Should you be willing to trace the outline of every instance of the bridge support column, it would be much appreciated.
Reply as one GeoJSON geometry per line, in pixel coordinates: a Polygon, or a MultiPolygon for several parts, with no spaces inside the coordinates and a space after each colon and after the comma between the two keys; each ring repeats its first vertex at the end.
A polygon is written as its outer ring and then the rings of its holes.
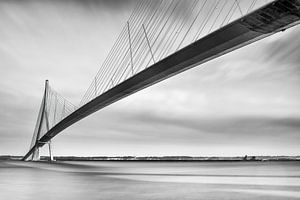
{"type": "Polygon", "coordinates": [[[50,161],[49,159],[50,162],[54,161],[53,154],[52,155],[52,150],[51,139],[48,143],[49,153],[49,157],[50,161]]]}
{"type": "Polygon", "coordinates": [[[40,159],[39,149],[40,148],[36,147],[32,155],[32,159],[30,160],[35,161],[39,161],[40,159]]]}

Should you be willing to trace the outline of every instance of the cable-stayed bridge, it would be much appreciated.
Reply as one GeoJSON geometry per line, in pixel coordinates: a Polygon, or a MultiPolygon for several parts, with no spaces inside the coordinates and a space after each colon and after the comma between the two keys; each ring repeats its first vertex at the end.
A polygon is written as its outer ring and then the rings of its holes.
{"type": "Polygon", "coordinates": [[[48,81],[46,81],[44,94],[29,151],[22,160],[39,159],[39,148],[48,143],[51,152],[50,140],[71,125],[91,114],[119,100],[140,90],[172,76],[244,46],[296,25],[300,23],[300,0],[276,0],[272,1],[258,0],[144,0],[138,2],[132,13],[108,55],[87,90],[78,106],[72,104],[50,87],[48,81]]]}

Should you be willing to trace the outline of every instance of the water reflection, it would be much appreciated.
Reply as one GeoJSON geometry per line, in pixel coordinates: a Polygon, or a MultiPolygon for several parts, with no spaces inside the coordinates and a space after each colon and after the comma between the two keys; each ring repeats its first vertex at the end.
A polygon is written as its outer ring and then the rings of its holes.
{"type": "Polygon", "coordinates": [[[0,199],[75,199],[167,199],[239,199],[300,199],[300,162],[237,162],[220,163],[216,162],[212,163],[198,162],[59,162],[50,164],[46,163],[16,162],[0,162],[0,199]]]}

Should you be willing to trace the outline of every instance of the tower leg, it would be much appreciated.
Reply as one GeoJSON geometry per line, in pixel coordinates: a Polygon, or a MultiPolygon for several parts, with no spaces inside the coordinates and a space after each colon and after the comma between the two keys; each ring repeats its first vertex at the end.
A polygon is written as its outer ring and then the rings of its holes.
{"type": "Polygon", "coordinates": [[[33,153],[32,157],[32,161],[39,161],[40,160],[39,149],[40,148],[36,147],[33,153]]]}
{"type": "Polygon", "coordinates": [[[48,143],[49,150],[49,154],[50,162],[54,161],[52,151],[51,139],[48,143]]]}

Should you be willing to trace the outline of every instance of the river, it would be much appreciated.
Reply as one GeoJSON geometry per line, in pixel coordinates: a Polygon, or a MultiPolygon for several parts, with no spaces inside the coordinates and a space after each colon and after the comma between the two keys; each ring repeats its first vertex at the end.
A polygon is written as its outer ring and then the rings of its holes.
{"type": "Polygon", "coordinates": [[[123,199],[133,200],[137,199],[142,200],[168,199],[181,200],[183,199],[212,200],[220,199],[225,200],[239,200],[243,199],[252,200],[261,199],[266,200],[289,199],[300,199],[300,162],[293,161],[287,162],[127,162],[123,161],[73,162],[56,162],[52,163],[11,161],[0,161],[0,199],[3,200],[55,200],[82,200],[86,199],[125,200],[123,199]]]}

